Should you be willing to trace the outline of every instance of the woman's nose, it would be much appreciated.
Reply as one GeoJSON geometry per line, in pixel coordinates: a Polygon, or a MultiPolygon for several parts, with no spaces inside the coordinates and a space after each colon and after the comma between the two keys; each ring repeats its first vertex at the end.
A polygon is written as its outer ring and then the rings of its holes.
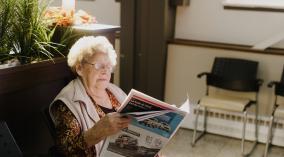
{"type": "Polygon", "coordinates": [[[106,75],[110,72],[109,71],[107,68],[102,68],[101,70],[101,74],[106,75]]]}

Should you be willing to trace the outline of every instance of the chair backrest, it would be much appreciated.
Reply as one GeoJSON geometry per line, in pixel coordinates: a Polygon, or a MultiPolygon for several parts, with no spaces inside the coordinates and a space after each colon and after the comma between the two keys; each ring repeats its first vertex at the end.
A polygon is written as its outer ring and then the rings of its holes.
{"type": "Polygon", "coordinates": [[[280,83],[284,84],[284,65],[283,67],[282,74],[281,78],[280,83]]]}
{"type": "Polygon", "coordinates": [[[49,110],[49,106],[45,107],[43,110],[43,114],[44,118],[49,130],[51,135],[52,135],[52,136],[55,141],[56,135],[56,131],[55,126],[50,115],[49,110]]]}
{"type": "Polygon", "coordinates": [[[207,85],[209,85],[220,88],[229,90],[238,91],[248,91],[246,92],[254,91],[258,91],[257,74],[258,62],[249,60],[240,59],[232,58],[216,57],[214,61],[211,73],[207,78],[207,85]]]}
{"type": "Polygon", "coordinates": [[[282,74],[280,82],[277,83],[275,87],[275,93],[276,95],[284,97],[284,66],[283,69],[282,74]]]}
{"type": "Polygon", "coordinates": [[[23,156],[23,155],[14,138],[8,127],[8,126],[5,121],[0,121],[0,156],[7,157],[19,157],[23,156]]]}

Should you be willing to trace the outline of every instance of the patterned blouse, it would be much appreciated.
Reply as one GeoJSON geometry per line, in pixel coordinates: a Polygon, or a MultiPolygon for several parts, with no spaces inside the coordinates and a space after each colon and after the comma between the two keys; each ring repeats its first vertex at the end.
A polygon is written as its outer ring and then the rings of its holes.
{"type": "MultiPolygon", "coordinates": [[[[61,101],[56,101],[54,105],[52,106],[51,111],[54,117],[56,130],[56,145],[59,152],[65,156],[70,157],[95,157],[96,155],[96,151],[95,146],[90,147],[88,148],[86,143],[84,139],[83,132],[81,129],[80,125],[76,118],[67,106],[61,101]]],[[[120,104],[113,94],[108,90],[106,90],[111,102],[113,109],[110,109],[99,106],[93,99],[91,99],[93,102],[95,106],[100,117],[102,117],[106,114],[110,112],[115,112],[116,110],[120,105],[120,104]]]]}

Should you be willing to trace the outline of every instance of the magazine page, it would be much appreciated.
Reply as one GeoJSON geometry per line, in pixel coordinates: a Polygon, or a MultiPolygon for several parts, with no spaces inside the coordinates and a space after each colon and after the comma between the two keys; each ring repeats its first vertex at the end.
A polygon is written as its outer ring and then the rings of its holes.
{"type": "Polygon", "coordinates": [[[119,110],[118,112],[129,115],[133,117],[131,122],[128,127],[122,130],[118,133],[112,136],[108,137],[105,141],[103,148],[100,155],[102,157],[153,157],[162,149],[177,130],[185,116],[187,113],[175,107],[144,94],[135,90],[131,90],[131,91],[119,110]]]}

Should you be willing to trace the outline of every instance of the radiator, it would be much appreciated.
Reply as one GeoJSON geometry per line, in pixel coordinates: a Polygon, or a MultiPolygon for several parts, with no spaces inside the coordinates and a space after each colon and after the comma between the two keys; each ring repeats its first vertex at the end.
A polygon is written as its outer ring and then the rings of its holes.
{"type": "MultiPolygon", "coordinates": [[[[220,135],[236,138],[241,138],[242,128],[243,127],[242,114],[238,113],[224,111],[213,109],[207,109],[207,132],[220,135]]],[[[275,118],[273,133],[273,138],[272,143],[273,145],[284,146],[284,120],[275,118]]],[[[269,121],[270,117],[261,115],[262,116],[258,116],[258,141],[262,143],[266,143],[267,134],[269,125],[269,121]]],[[[248,115],[246,131],[246,140],[255,140],[254,132],[255,128],[254,124],[255,122],[255,118],[253,113],[249,113],[248,115]]],[[[186,117],[181,126],[182,128],[193,129],[194,127],[194,122],[197,111],[195,105],[191,105],[192,112],[186,117]]],[[[199,115],[198,126],[198,130],[203,130],[203,120],[204,110],[201,110],[199,115]]]]}

